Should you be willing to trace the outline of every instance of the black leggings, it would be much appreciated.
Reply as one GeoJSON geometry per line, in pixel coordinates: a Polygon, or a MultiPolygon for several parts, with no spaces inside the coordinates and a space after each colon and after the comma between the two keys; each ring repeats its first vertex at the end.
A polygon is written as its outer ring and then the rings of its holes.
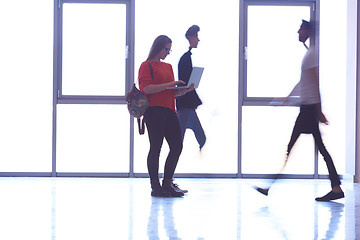
{"type": "Polygon", "coordinates": [[[335,167],[333,161],[324,144],[320,133],[318,116],[319,112],[319,107],[317,103],[312,105],[302,105],[300,108],[300,112],[297,118],[291,137],[290,141],[288,145],[287,154],[289,155],[291,150],[301,133],[305,133],[312,134],[315,142],[320,152],[323,156],[326,163],[332,187],[341,185],[341,183],[335,167]]]}
{"type": "Polygon", "coordinates": [[[147,127],[150,144],[150,148],[147,160],[147,164],[149,176],[152,181],[158,181],[159,163],[159,158],[164,138],[165,138],[169,146],[170,150],[165,163],[164,172],[164,179],[171,180],[173,177],[178,160],[182,151],[182,138],[180,126],[178,118],[176,113],[170,109],[163,107],[149,107],[144,115],[144,119],[147,127]]]}

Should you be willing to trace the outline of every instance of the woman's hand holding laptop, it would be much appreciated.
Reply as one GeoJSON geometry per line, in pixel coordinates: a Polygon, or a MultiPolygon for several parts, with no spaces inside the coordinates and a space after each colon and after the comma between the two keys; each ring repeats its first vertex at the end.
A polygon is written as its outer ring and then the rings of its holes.
{"type": "Polygon", "coordinates": [[[188,88],[176,89],[174,89],[175,95],[176,96],[180,96],[184,95],[188,92],[195,90],[194,84],[191,84],[188,88]]]}
{"type": "Polygon", "coordinates": [[[178,85],[183,86],[181,85],[185,85],[185,82],[181,80],[177,80],[173,82],[172,83],[172,87],[178,85]]]}

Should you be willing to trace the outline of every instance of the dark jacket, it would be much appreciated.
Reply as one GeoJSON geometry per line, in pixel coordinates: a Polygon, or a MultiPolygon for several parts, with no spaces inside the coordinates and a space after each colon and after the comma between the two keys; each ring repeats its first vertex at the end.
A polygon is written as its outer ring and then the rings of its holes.
{"type": "MultiPolygon", "coordinates": [[[[191,55],[191,47],[180,59],[178,66],[178,79],[184,81],[186,85],[187,84],[189,80],[193,68],[192,64],[191,55]]],[[[189,92],[182,96],[180,96],[176,98],[176,108],[178,109],[187,108],[196,109],[199,105],[203,104],[202,103],[196,92],[196,90],[189,92]]]]}

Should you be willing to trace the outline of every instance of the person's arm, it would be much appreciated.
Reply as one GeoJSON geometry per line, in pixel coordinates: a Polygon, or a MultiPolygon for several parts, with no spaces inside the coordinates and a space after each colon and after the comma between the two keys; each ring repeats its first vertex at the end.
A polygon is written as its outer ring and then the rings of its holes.
{"type": "MultiPolygon", "coordinates": [[[[148,62],[144,62],[140,67],[139,72],[139,82],[140,90],[141,90],[147,95],[149,95],[161,92],[165,90],[166,90],[166,88],[175,86],[179,84],[184,84],[184,82],[182,81],[172,81],[164,83],[154,84],[153,81],[153,73],[151,73],[151,69],[149,64],[148,62]]],[[[173,76],[171,80],[174,80],[173,76]]],[[[172,69],[170,65],[171,70],[172,72],[172,69]]]]}
{"type": "Polygon", "coordinates": [[[318,119],[320,122],[325,124],[328,125],[328,121],[324,114],[323,113],[321,109],[321,103],[319,103],[317,111],[318,115],[318,119]]]}
{"type": "Polygon", "coordinates": [[[191,91],[195,90],[194,85],[195,84],[191,84],[191,86],[187,88],[184,89],[174,90],[174,94],[176,97],[179,96],[185,95],[186,93],[191,91]]]}
{"type": "MultiPolygon", "coordinates": [[[[328,125],[328,121],[324,114],[323,115],[321,104],[321,100],[320,103],[318,105],[317,109],[318,115],[318,119],[320,122],[325,124],[328,125]]],[[[314,67],[310,69],[307,71],[311,71],[310,72],[313,76],[312,80],[313,79],[314,79],[318,81],[319,81],[319,67],[314,67]]]]}
{"type": "Polygon", "coordinates": [[[167,83],[157,84],[151,84],[143,88],[144,93],[148,95],[154,94],[162,91],[166,90],[166,88],[175,86],[176,85],[180,84],[184,84],[184,82],[180,80],[176,81],[170,82],[167,83]]]}
{"type": "Polygon", "coordinates": [[[297,84],[290,93],[287,97],[277,97],[273,98],[269,105],[276,106],[283,106],[285,104],[290,103],[292,99],[291,98],[296,96],[300,96],[300,82],[297,83],[297,84]]]}
{"type": "Polygon", "coordinates": [[[192,65],[191,56],[189,52],[186,52],[180,59],[180,60],[178,64],[178,79],[184,81],[186,85],[187,84],[189,80],[192,70],[192,65]]]}
{"type": "Polygon", "coordinates": [[[288,96],[286,97],[287,99],[292,96],[300,96],[300,90],[301,82],[299,81],[295,86],[288,96]]]}

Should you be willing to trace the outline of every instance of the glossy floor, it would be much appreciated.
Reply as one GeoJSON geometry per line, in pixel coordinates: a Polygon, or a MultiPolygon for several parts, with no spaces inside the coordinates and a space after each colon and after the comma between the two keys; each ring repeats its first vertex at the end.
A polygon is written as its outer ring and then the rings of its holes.
{"type": "Polygon", "coordinates": [[[7,240],[50,239],[71,240],[150,239],[214,239],[219,240],[246,239],[360,239],[360,185],[344,181],[343,187],[346,197],[335,202],[323,203],[315,202],[314,198],[329,192],[329,182],[325,180],[280,180],[274,185],[267,197],[259,194],[251,187],[264,184],[266,180],[234,179],[176,179],[177,184],[190,191],[182,198],[154,198],[150,196],[149,180],[145,178],[128,179],[124,178],[0,178],[0,239],[7,240]]]}

